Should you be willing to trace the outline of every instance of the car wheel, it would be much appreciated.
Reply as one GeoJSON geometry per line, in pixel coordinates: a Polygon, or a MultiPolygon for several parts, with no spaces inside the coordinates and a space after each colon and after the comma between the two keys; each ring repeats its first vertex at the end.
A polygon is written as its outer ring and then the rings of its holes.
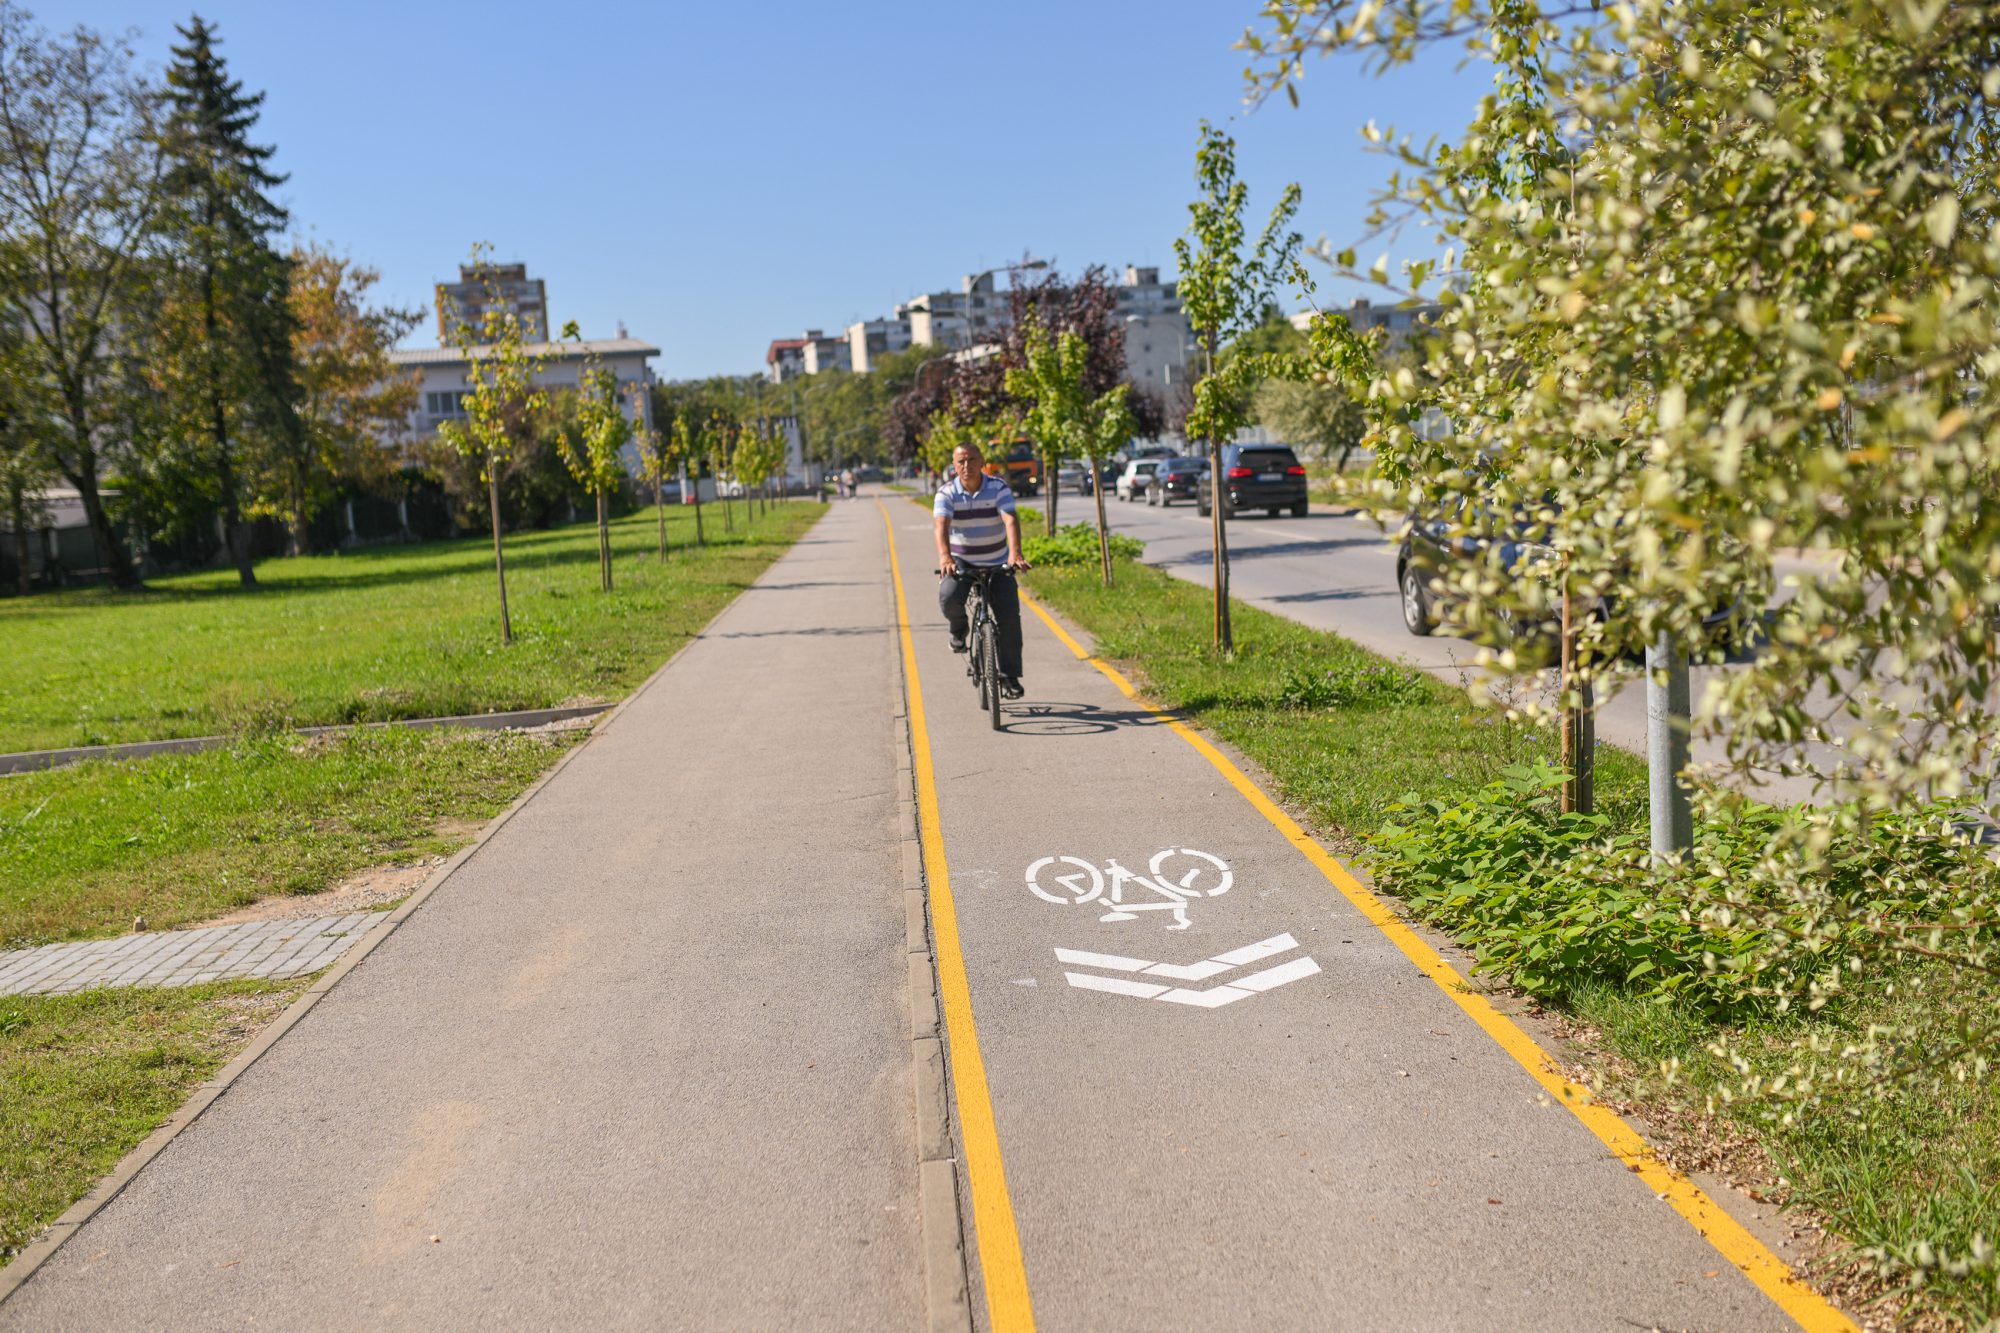
{"type": "Polygon", "coordinates": [[[1298,517],[1303,518],[1309,516],[1309,503],[1302,502],[1293,507],[1292,513],[1294,517],[1298,517]]]}
{"type": "Polygon", "coordinates": [[[1406,627],[1411,634],[1422,637],[1430,636],[1433,632],[1429,598],[1418,571],[1411,565],[1405,563],[1399,575],[1402,612],[1406,627]]]}

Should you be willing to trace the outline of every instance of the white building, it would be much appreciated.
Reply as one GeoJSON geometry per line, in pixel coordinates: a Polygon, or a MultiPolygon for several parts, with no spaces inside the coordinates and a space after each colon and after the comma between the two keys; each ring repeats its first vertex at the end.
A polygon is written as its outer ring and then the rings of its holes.
{"type": "MultiPolygon", "coordinates": [[[[1377,327],[1387,330],[1387,346],[1394,347],[1404,343],[1443,308],[1437,303],[1421,303],[1386,305],[1376,305],[1366,298],[1355,298],[1347,309],[1337,312],[1345,315],[1354,331],[1365,333],[1377,327]]],[[[1290,322],[1303,332],[1309,329],[1316,312],[1308,310],[1289,316],[1290,322]]]]}
{"type": "Polygon", "coordinates": [[[1174,282],[1161,283],[1158,268],[1127,265],[1118,284],[1114,289],[1115,311],[1125,328],[1126,381],[1168,399],[1189,377],[1189,367],[1198,352],[1174,282]]]}
{"type": "Polygon", "coordinates": [[[852,369],[850,342],[846,335],[827,336],[821,330],[808,330],[801,351],[803,374],[814,375],[835,371],[847,371],[852,369]]]}
{"type": "Polygon", "coordinates": [[[924,293],[896,307],[895,317],[909,322],[912,345],[943,346],[955,350],[994,341],[999,333],[1011,324],[1011,301],[1008,295],[996,290],[994,272],[962,278],[961,290],[924,293]]]}
{"type": "Polygon", "coordinates": [[[766,358],[767,376],[772,383],[781,383],[804,373],[804,350],[807,339],[775,339],[768,345],[766,358]]]}
{"type": "MultiPolygon", "coordinates": [[[[525,350],[531,355],[546,357],[534,378],[534,384],[551,388],[576,388],[589,357],[594,356],[616,376],[627,415],[636,412],[639,425],[652,426],[650,390],[655,380],[647,361],[660,354],[659,349],[641,340],[627,338],[531,344],[525,350]]],[[[465,419],[464,400],[469,390],[467,357],[454,347],[401,349],[390,353],[390,362],[399,371],[414,371],[420,379],[417,403],[408,422],[411,435],[427,439],[445,422],[465,419]]]]}
{"type": "Polygon", "coordinates": [[[870,373],[876,357],[908,349],[913,343],[911,321],[906,315],[900,315],[896,318],[867,320],[850,325],[847,331],[851,368],[858,373],[870,373]]]}

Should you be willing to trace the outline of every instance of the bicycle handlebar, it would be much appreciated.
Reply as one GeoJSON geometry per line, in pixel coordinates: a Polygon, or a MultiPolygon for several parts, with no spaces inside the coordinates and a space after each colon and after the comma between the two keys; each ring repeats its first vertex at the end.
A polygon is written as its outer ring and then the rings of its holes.
{"type": "MultiPolygon", "coordinates": [[[[1000,566],[954,565],[953,572],[962,573],[968,572],[973,574],[998,572],[1002,570],[1009,572],[1027,571],[1033,568],[1031,562],[1024,561],[1018,562],[1010,562],[1000,566]]],[[[933,568],[933,575],[942,576],[947,572],[941,568],[933,568]]]]}

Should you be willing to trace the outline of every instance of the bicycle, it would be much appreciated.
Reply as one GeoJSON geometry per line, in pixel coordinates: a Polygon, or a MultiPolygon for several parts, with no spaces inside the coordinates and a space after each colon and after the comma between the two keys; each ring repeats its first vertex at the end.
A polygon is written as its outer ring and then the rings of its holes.
{"type": "MultiPolygon", "coordinates": [[[[998,625],[988,605],[988,584],[996,573],[1025,569],[1026,565],[983,566],[956,564],[957,573],[970,578],[973,586],[967,598],[968,634],[966,639],[969,658],[967,671],[977,690],[981,709],[989,714],[992,730],[1002,730],[1001,692],[998,650],[998,625]]],[[[941,575],[945,572],[939,569],[932,572],[941,575]]]]}

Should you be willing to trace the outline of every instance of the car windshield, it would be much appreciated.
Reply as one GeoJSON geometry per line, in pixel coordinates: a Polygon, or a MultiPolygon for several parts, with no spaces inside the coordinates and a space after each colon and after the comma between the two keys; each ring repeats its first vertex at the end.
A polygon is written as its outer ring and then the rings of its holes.
{"type": "Polygon", "coordinates": [[[1295,455],[1288,449],[1269,450],[1256,450],[1244,449],[1238,457],[1238,465],[1255,469],[1280,471],[1298,465],[1295,455]]]}

